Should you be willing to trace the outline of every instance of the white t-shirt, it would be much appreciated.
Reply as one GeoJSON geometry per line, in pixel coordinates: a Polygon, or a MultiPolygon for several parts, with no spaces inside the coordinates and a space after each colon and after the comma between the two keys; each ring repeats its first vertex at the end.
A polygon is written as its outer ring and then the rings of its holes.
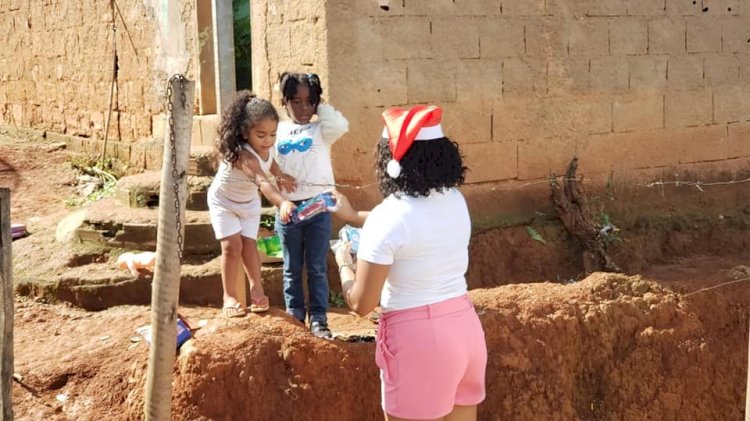
{"type": "Polygon", "coordinates": [[[275,147],[275,158],[282,172],[294,177],[298,181],[297,189],[292,193],[282,192],[286,199],[296,201],[310,198],[322,192],[330,190],[335,186],[333,171],[330,156],[330,146],[340,137],[348,131],[348,122],[341,113],[329,105],[319,103],[317,111],[318,120],[302,125],[289,121],[280,122],[277,131],[277,141],[275,147]]]}
{"type": "MultiPolygon", "coordinates": [[[[227,161],[222,160],[209,189],[209,194],[216,194],[221,196],[234,202],[243,203],[255,200],[259,197],[258,192],[258,187],[253,180],[247,177],[243,171],[227,161]]],[[[248,143],[243,143],[241,147],[255,156],[259,160],[260,167],[264,174],[268,175],[273,161],[273,156],[269,152],[269,157],[264,161],[252,148],[248,143]]]]}
{"type": "Polygon", "coordinates": [[[422,306],[461,296],[467,292],[465,275],[468,265],[468,248],[471,232],[471,224],[467,206],[462,194],[457,189],[449,189],[441,193],[431,192],[430,196],[417,198],[404,195],[400,198],[390,195],[371,211],[362,229],[357,257],[368,262],[391,266],[381,296],[381,308],[385,312],[422,306]]]}

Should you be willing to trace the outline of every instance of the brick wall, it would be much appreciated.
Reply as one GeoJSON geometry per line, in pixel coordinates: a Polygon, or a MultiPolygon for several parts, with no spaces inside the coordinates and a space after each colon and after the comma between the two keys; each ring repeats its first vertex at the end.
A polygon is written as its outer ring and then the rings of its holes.
{"type": "Polygon", "coordinates": [[[449,136],[460,142],[470,168],[469,183],[520,182],[547,177],[551,171],[561,173],[574,153],[581,159],[580,171],[588,175],[684,165],[706,161],[719,161],[750,156],[750,5],[740,0],[647,0],[402,0],[392,1],[389,13],[378,9],[375,1],[329,2],[326,9],[329,99],[346,113],[352,124],[352,133],[335,147],[334,162],[339,179],[355,181],[369,180],[372,145],[380,134],[379,114],[384,107],[429,102],[441,105],[445,109],[444,125],[449,136]]]}
{"type": "Polygon", "coordinates": [[[261,96],[271,99],[275,106],[280,107],[280,94],[278,90],[278,77],[283,71],[312,72],[319,74],[324,85],[324,97],[328,96],[327,87],[329,83],[328,72],[328,59],[330,52],[327,47],[328,33],[325,0],[303,0],[276,2],[256,1],[251,4],[253,39],[253,90],[261,96]]]}
{"type": "MultiPolygon", "coordinates": [[[[103,138],[113,71],[113,41],[112,20],[109,1],[46,0],[42,1],[9,0],[0,2],[0,30],[5,36],[0,55],[0,126],[17,126],[77,137],[93,150],[103,138]]],[[[121,158],[139,162],[145,160],[146,146],[131,146],[140,141],[152,140],[152,116],[163,111],[162,98],[166,75],[158,70],[163,67],[156,59],[159,49],[157,34],[157,1],[116,0],[123,19],[116,18],[117,81],[108,136],[115,148],[112,152],[121,158]]],[[[186,2],[181,12],[184,17],[186,45],[196,44],[195,21],[192,2],[186,2]]],[[[191,69],[194,65],[191,61],[187,66],[191,69]]]]}

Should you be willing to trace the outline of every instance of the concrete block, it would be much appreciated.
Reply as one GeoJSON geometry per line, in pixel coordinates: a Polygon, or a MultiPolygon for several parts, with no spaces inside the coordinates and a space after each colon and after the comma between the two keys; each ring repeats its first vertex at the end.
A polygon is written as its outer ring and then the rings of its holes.
{"type": "Polygon", "coordinates": [[[267,43],[268,58],[269,62],[275,62],[281,60],[290,60],[292,48],[291,43],[291,31],[290,27],[286,25],[282,26],[273,25],[269,25],[266,30],[265,35],[266,45],[267,43]]]}
{"type": "Polygon", "coordinates": [[[611,91],[615,91],[628,89],[629,65],[627,58],[617,57],[600,57],[600,58],[591,58],[590,81],[591,88],[596,90],[611,91]]]}
{"type": "Polygon", "coordinates": [[[589,19],[581,21],[575,21],[570,27],[568,42],[568,48],[570,55],[581,55],[588,56],[609,54],[609,32],[607,20],[602,19],[589,19]]]}
{"type": "MultiPolygon", "coordinates": [[[[336,48],[328,51],[330,60],[337,58],[350,62],[351,57],[357,57],[358,61],[373,63],[383,58],[383,39],[381,35],[381,23],[377,19],[370,17],[361,18],[359,17],[348,17],[337,21],[337,24],[328,26],[328,33],[329,41],[335,42],[336,48]]],[[[359,3],[371,5],[365,2],[352,2],[359,3]]]]}
{"type": "Polygon", "coordinates": [[[733,55],[721,54],[723,55],[709,55],[704,58],[704,78],[706,85],[713,86],[734,85],[738,83],[740,76],[740,61],[733,55]]]}
{"type": "Polygon", "coordinates": [[[498,16],[502,14],[502,2],[494,0],[467,0],[456,2],[451,0],[454,5],[454,9],[453,13],[459,16],[498,16]]]}
{"type": "Polygon", "coordinates": [[[192,121],[191,130],[191,136],[190,145],[203,145],[202,139],[201,120],[198,118],[193,117],[192,121]]]}
{"type": "Polygon", "coordinates": [[[627,0],[626,4],[627,10],[627,14],[633,16],[658,16],[666,14],[666,0],[627,0]]]}
{"type": "Polygon", "coordinates": [[[430,32],[431,20],[427,17],[406,17],[398,19],[386,19],[381,21],[381,34],[383,45],[388,47],[383,49],[383,59],[408,59],[431,58],[433,57],[431,36],[430,32]]]}
{"type": "Polygon", "coordinates": [[[443,113],[442,126],[447,136],[453,140],[462,144],[475,143],[487,143],[492,141],[492,110],[491,106],[485,106],[477,107],[477,102],[467,103],[457,102],[443,105],[443,113]]]}
{"type": "Polygon", "coordinates": [[[697,18],[688,18],[686,22],[687,32],[686,44],[688,53],[709,52],[721,52],[722,44],[722,36],[721,21],[717,18],[695,17],[697,18]]]}
{"type": "Polygon", "coordinates": [[[750,33],[748,33],[748,28],[750,28],[750,17],[733,17],[723,19],[721,23],[722,27],[722,50],[724,53],[731,52],[745,52],[750,51],[750,43],[746,42],[750,39],[750,33]]]}
{"type": "Polygon", "coordinates": [[[625,95],[614,98],[613,107],[613,128],[615,132],[627,132],[647,129],[664,128],[664,99],[663,95],[625,95]]]}
{"type": "Polygon", "coordinates": [[[686,50],[685,36],[686,38],[686,24],[684,20],[680,18],[668,18],[654,20],[649,22],[649,53],[654,54],[667,54],[684,53],[686,50]]]}
{"type": "Polygon", "coordinates": [[[474,101],[493,100],[501,97],[503,88],[502,67],[502,61],[489,59],[480,59],[476,60],[461,60],[459,63],[456,78],[457,100],[466,103],[469,101],[474,101]]]}
{"type": "Polygon", "coordinates": [[[564,138],[536,138],[523,141],[518,143],[518,180],[526,180],[544,178],[549,177],[551,173],[555,173],[559,174],[564,172],[567,165],[575,154],[576,145],[574,139],[564,138]]]}
{"type": "MultiPolygon", "coordinates": [[[[336,98],[337,102],[333,104],[338,107],[356,107],[365,104],[372,106],[387,106],[402,105],[407,103],[407,61],[392,61],[388,60],[376,66],[366,63],[353,62],[348,65],[346,70],[340,73],[335,85],[331,86],[331,98],[336,98]],[[356,96],[350,94],[357,91],[356,96]]],[[[446,83],[440,80],[440,84],[446,83]]]]}
{"type": "Polygon", "coordinates": [[[464,157],[464,163],[469,169],[466,176],[466,184],[512,179],[517,177],[517,161],[518,155],[516,142],[492,142],[490,143],[479,143],[465,144],[461,145],[461,152],[464,157]]]}
{"type": "Polygon", "coordinates": [[[524,28],[523,23],[509,20],[487,20],[479,23],[479,43],[480,57],[490,59],[519,56],[524,54],[524,28]]]}
{"type": "Polygon", "coordinates": [[[704,89],[696,90],[674,91],[666,93],[665,104],[665,127],[672,128],[699,126],[710,124],[713,122],[713,109],[711,91],[704,89]]]}
{"type": "Polygon", "coordinates": [[[703,77],[703,58],[699,56],[691,55],[687,56],[671,56],[668,58],[667,81],[668,86],[678,88],[690,88],[702,86],[704,84],[703,77]]]}
{"type": "Polygon", "coordinates": [[[627,2],[620,0],[596,0],[587,2],[588,6],[587,13],[588,16],[622,16],[627,14],[627,2]]]}
{"type": "Polygon", "coordinates": [[[673,139],[668,137],[663,130],[652,130],[627,133],[615,133],[591,136],[578,142],[577,147],[577,155],[579,159],[579,174],[587,175],[614,171],[656,167],[678,164],[679,160],[675,153],[674,147],[677,142],[673,139]]]}
{"type": "Polygon", "coordinates": [[[693,16],[701,14],[702,2],[693,3],[692,0],[666,0],[666,7],[667,15],[674,17],[689,16],[693,16]]]}
{"type": "Polygon", "coordinates": [[[493,139],[503,141],[508,140],[544,138],[554,138],[558,139],[573,138],[581,134],[601,133],[611,131],[612,124],[611,105],[607,96],[596,96],[572,98],[566,96],[537,98],[530,98],[520,95],[515,97],[507,97],[493,105],[493,139]]]}
{"type": "Polygon", "coordinates": [[[546,91],[546,84],[547,64],[546,60],[533,58],[508,58],[503,61],[503,93],[530,92],[540,92],[542,93],[546,91]]]}
{"type": "Polygon", "coordinates": [[[492,125],[492,130],[493,140],[498,141],[504,141],[548,136],[537,120],[537,116],[540,105],[533,99],[526,96],[518,96],[514,97],[505,97],[493,104],[492,125]]]}
{"type": "Polygon", "coordinates": [[[682,164],[726,159],[735,149],[736,144],[730,141],[725,125],[704,127],[644,131],[593,136],[579,144],[578,151],[581,173],[599,173],[617,170],[625,170],[672,166],[682,164]]]}
{"type": "Polygon", "coordinates": [[[590,81],[590,60],[586,58],[577,58],[573,58],[551,59],[548,63],[548,87],[551,94],[574,91],[584,91],[588,89],[590,81]]]}
{"type": "Polygon", "coordinates": [[[666,86],[667,78],[667,57],[659,56],[636,56],[630,58],[629,69],[629,85],[631,89],[659,89],[666,86]]]}
{"type": "Polygon", "coordinates": [[[677,134],[681,141],[676,151],[681,164],[713,161],[717,161],[729,158],[733,153],[734,147],[728,134],[726,126],[722,125],[701,127],[679,130],[678,129],[677,134]]]}
{"type": "Polygon", "coordinates": [[[480,54],[479,45],[479,24],[480,20],[477,18],[453,18],[440,18],[434,19],[431,23],[431,36],[432,50],[436,56],[443,58],[479,58],[480,54]],[[462,28],[458,32],[456,28],[462,28]]]}
{"type": "Polygon", "coordinates": [[[728,155],[729,158],[744,157],[750,156],[750,124],[734,124],[728,126],[728,134],[730,143],[730,147],[728,155]]]}
{"type": "Polygon", "coordinates": [[[540,21],[530,21],[525,24],[525,53],[529,56],[552,57],[558,57],[567,56],[568,52],[568,40],[565,34],[567,33],[564,22],[560,21],[546,20],[540,21]]]}
{"type": "Polygon", "coordinates": [[[163,139],[165,135],[165,132],[167,124],[167,116],[164,114],[159,114],[157,115],[153,115],[151,119],[151,132],[154,138],[163,139]]]}
{"type": "Polygon", "coordinates": [[[741,68],[740,69],[740,81],[745,83],[750,82],[750,54],[738,54],[734,56],[736,57],[740,63],[741,68]]]}
{"type": "Polygon", "coordinates": [[[217,141],[218,134],[219,116],[215,114],[206,115],[195,117],[193,118],[198,118],[202,121],[200,126],[202,145],[213,146],[217,141]]]}
{"type": "Polygon", "coordinates": [[[408,62],[407,85],[407,94],[408,102],[415,103],[421,102],[448,101],[455,101],[456,97],[456,79],[458,62],[454,61],[413,60],[408,62]]]}
{"type": "Polygon", "coordinates": [[[713,96],[714,116],[715,122],[720,124],[729,123],[744,122],[750,120],[750,96],[748,96],[748,85],[740,85],[713,89],[713,96]]]}
{"type": "Polygon", "coordinates": [[[648,26],[646,20],[639,18],[615,18],[609,24],[609,32],[610,52],[614,55],[631,54],[629,55],[642,54],[646,54],[648,50],[648,26]]]}
{"type": "Polygon", "coordinates": [[[291,48],[290,53],[296,62],[309,66],[321,66],[324,64],[320,51],[325,51],[327,47],[326,42],[326,36],[324,20],[315,19],[293,22],[290,26],[290,36],[291,48]]]}
{"type": "Polygon", "coordinates": [[[545,0],[503,0],[502,5],[502,12],[503,16],[542,16],[546,14],[545,4],[545,0]]]}
{"type": "MultiPolygon", "coordinates": [[[[452,0],[435,0],[426,2],[414,1],[406,2],[403,4],[402,13],[407,16],[448,16],[457,14],[456,5],[452,0]]],[[[401,5],[392,3],[401,3],[392,1],[390,5],[392,10],[395,6],[397,10],[401,5]]],[[[373,7],[377,7],[377,5],[373,3],[373,7]]],[[[390,14],[390,10],[386,13],[390,14]]]]}

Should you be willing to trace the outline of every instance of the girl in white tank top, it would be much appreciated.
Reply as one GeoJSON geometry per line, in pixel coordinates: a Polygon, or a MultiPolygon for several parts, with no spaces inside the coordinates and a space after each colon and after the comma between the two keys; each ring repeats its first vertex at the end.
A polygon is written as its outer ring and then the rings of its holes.
{"type": "Polygon", "coordinates": [[[269,310],[269,301],[264,292],[261,280],[260,263],[256,242],[260,219],[261,205],[258,190],[270,201],[279,208],[282,220],[288,220],[296,205],[284,198],[279,190],[269,181],[268,174],[275,178],[279,188],[286,191],[292,191],[297,187],[294,179],[282,173],[274,161],[271,151],[274,146],[279,118],[277,112],[269,101],[258,98],[248,91],[240,91],[223,113],[219,131],[219,152],[221,156],[220,166],[208,192],[208,205],[215,236],[221,243],[222,254],[221,258],[223,297],[222,313],[227,317],[241,317],[247,314],[237,295],[235,282],[241,261],[249,280],[251,301],[248,307],[251,312],[261,312],[269,310]]]}

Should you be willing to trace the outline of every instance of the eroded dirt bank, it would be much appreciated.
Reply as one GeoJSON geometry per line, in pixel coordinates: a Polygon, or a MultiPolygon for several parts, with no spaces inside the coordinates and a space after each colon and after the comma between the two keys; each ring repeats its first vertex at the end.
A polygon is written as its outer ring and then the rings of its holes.
{"type": "MultiPolygon", "coordinates": [[[[740,419],[743,411],[746,374],[750,289],[745,284],[681,295],[639,277],[597,273],[578,283],[566,286],[552,283],[513,285],[471,292],[485,328],[490,352],[487,378],[488,398],[480,407],[480,420],[506,419],[740,419]]],[[[200,330],[189,352],[179,358],[175,367],[173,417],[180,420],[213,419],[380,420],[378,374],[373,362],[373,343],[324,342],[315,339],[276,310],[267,316],[248,318],[232,324],[216,319],[200,330]]],[[[15,385],[18,419],[141,419],[147,352],[145,345],[130,347],[131,327],[148,320],[148,310],[142,307],[121,307],[94,314],[51,306],[32,305],[18,310],[21,320],[59,318],[63,310],[65,321],[56,335],[74,335],[89,339],[66,349],[62,336],[19,330],[17,347],[39,347],[42,351],[50,340],[60,345],[48,354],[22,353],[16,365],[24,376],[25,388],[15,385]],[[61,393],[67,397],[62,403],[54,399],[61,393]],[[30,388],[36,392],[35,399],[28,398],[30,388]]]]}

